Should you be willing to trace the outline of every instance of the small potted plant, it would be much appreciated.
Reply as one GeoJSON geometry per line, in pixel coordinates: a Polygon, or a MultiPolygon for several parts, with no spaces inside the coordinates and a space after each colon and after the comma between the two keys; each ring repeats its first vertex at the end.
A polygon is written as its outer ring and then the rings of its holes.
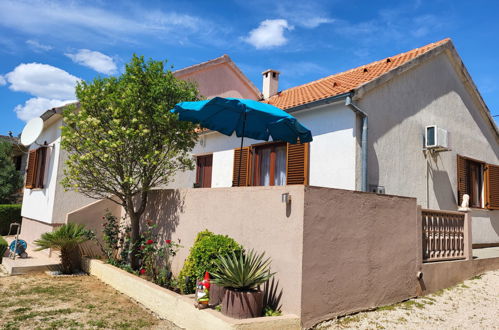
{"type": "Polygon", "coordinates": [[[227,316],[240,319],[258,317],[262,316],[263,308],[263,292],[257,287],[269,280],[275,273],[270,273],[270,258],[264,259],[264,253],[258,255],[254,250],[243,253],[232,253],[228,255],[221,256],[215,261],[216,269],[212,274],[213,278],[212,282],[226,288],[222,302],[222,313],[227,316]]]}

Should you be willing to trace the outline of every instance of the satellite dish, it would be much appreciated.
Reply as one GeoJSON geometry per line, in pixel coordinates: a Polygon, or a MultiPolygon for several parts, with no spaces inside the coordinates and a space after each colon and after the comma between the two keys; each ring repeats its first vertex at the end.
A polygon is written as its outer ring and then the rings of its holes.
{"type": "Polygon", "coordinates": [[[44,121],[39,117],[38,117],[29,121],[24,128],[22,132],[20,140],[22,145],[27,146],[28,146],[35,142],[38,138],[42,132],[44,124],[44,121]]]}

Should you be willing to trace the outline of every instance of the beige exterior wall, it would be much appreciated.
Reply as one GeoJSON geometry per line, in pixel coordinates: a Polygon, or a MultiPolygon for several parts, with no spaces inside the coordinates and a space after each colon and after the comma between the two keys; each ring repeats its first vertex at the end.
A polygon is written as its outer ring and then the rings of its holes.
{"type": "Polygon", "coordinates": [[[180,240],[182,247],[173,263],[173,271],[178,274],[198,232],[207,229],[217,234],[229,235],[248,249],[254,248],[258,252],[265,252],[272,260],[272,270],[277,272],[278,289],[283,291],[282,305],[285,312],[299,315],[301,307],[301,291],[297,289],[302,281],[302,243],[304,186],[286,186],[284,187],[258,187],[164,190],[152,192],[147,213],[142,218],[157,221],[162,239],[180,240]],[[290,206],[280,200],[282,192],[292,194],[293,201],[290,206]]]}
{"type": "Polygon", "coordinates": [[[197,85],[201,95],[207,99],[209,99],[217,96],[222,97],[226,97],[243,98],[257,100],[259,99],[259,94],[255,93],[254,87],[250,86],[248,81],[240,78],[232,67],[226,62],[220,64],[209,66],[203,69],[190,72],[186,74],[181,73],[176,75],[179,79],[195,82],[197,85]]]}
{"type": "MultiPolygon", "coordinates": [[[[103,199],[84,206],[67,214],[65,220],[66,223],[72,223],[83,224],[89,229],[93,230],[98,240],[103,244],[103,234],[102,227],[103,221],[102,217],[108,212],[117,217],[122,218],[122,207],[111,200],[103,199]]],[[[98,244],[92,240],[83,244],[82,250],[86,256],[98,256],[102,255],[102,251],[98,244]]]]}
{"type": "Polygon", "coordinates": [[[365,193],[343,190],[310,187],[305,190],[305,205],[303,245],[302,321],[306,327],[336,316],[397,302],[416,295],[418,287],[416,275],[421,256],[421,249],[418,249],[421,238],[418,234],[418,221],[416,200],[412,198],[365,193]]]}
{"type": "MultiPolygon", "coordinates": [[[[41,234],[53,231],[57,225],[48,223],[24,217],[22,219],[22,224],[21,228],[20,239],[25,240],[28,244],[32,245],[34,241],[40,238],[41,234]]],[[[47,252],[48,254],[48,250],[44,250],[47,252]]]]}
{"type": "MultiPolygon", "coordinates": [[[[457,210],[457,154],[463,155],[493,164],[499,164],[499,145],[497,136],[487,119],[482,113],[477,100],[464,85],[448,56],[444,52],[405,73],[398,75],[388,82],[372,90],[357,101],[359,105],[369,116],[369,184],[384,186],[387,194],[416,197],[419,204],[426,208],[448,210],[457,210]],[[451,151],[441,152],[432,157],[425,158],[423,147],[424,127],[433,124],[448,130],[451,151]]],[[[499,211],[473,210],[473,243],[499,243],[499,211]]]]}

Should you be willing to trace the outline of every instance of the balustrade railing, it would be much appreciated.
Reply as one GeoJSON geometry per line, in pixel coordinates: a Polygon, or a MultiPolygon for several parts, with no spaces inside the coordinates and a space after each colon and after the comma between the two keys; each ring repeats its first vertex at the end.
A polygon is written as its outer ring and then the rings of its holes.
{"type": "Polygon", "coordinates": [[[428,262],[448,260],[466,259],[471,257],[471,229],[469,225],[468,217],[465,213],[459,212],[432,210],[422,209],[422,215],[423,237],[423,261],[428,262]]]}

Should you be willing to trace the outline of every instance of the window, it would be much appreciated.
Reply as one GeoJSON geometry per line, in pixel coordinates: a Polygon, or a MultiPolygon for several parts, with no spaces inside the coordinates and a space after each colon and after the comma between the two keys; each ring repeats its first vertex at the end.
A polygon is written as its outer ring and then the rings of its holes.
{"type": "Polygon", "coordinates": [[[233,186],[269,186],[299,184],[308,184],[308,156],[309,144],[288,144],[280,142],[270,142],[247,147],[234,149],[233,186]]]}
{"type": "Polygon", "coordinates": [[[40,148],[29,151],[27,172],[26,173],[26,178],[25,187],[28,189],[40,189],[44,187],[44,179],[46,160],[47,147],[40,147],[40,148]]]}
{"type": "Polygon", "coordinates": [[[212,163],[213,157],[210,153],[210,155],[196,156],[196,180],[195,187],[202,188],[211,188],[212,168],[212,163]]]}
{"type": "Polygon", "coordinates": [[[270,144],[266,144],[254,147],[252,186],[265,186],[286,185],[286,166],[287,148],[285,143],[274,143],[270,144]]]}
{"type": "Polygon", "coordinates": [[[470,195],[469,207],[480,208],[499,209],[499,166],[489,164],[469,158],[458,155],[457,159],[458,179],[458,204],[462,203],[463,195],[466,194],[470,195]]]}

